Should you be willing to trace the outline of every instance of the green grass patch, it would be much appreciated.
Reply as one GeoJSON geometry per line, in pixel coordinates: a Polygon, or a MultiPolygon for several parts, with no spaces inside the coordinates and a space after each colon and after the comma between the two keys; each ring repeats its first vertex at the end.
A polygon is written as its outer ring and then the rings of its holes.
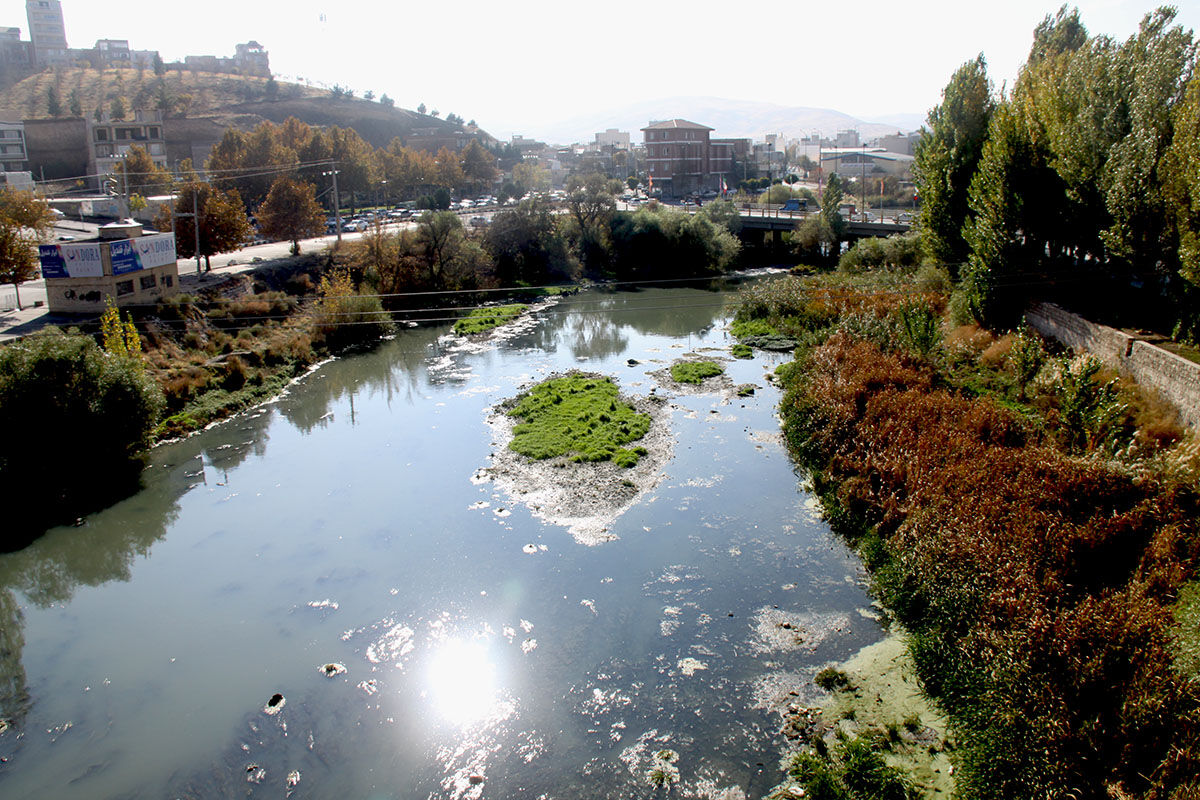
{"type": "Polygon", "coordinates": [[[608,377],[577,373],[545,380],[517,398],[508,414],[522,421],[515,427],[510,449],[527,457],[538,460],[567,455],[573,462],[601,462],[610,460],[622,467],[633,467],[647,451],[641,447],[626,448],[628,444],[642,438],[649,430],[652,418],[620,400],[617,387],[608,377]]]}
{"type": "Polygon", "coordinates": [[[699,361],[697,362],[682,362],[674,364],[671,368],[671,376],[676,382],[699,385],[704,379],[724,374],[724,367],[712,361],[699,361]]]}
{"type": "Polygon", "coordinates": [[[736,358],[741,359],[749,359],[753,358],[753,348],[748,345],[739,343],[734,345],[731,350],[731,354],[736,358]]]}
{"type": "Polygon", "coordinates": [[[756,386],[753,384],[742,384],[737,389],[737,395],[740,397],[747,397],[755,395],[756,391],[756,386]]]}
{"type": "Polygon", "coordinates": [[[731,334],[738,340],[743,340],[751,337],[780,335],[780,331],[763,319],[736,319],[731,323],[730,330],[731,334]]]}
{"type": "Polygon", "coordinates": [[[457,321],[454,326],[454,332],[459,335],[468,336],[487,332],[514,320],[528,309],[528,305],[520,304],[512,304],[501,306],[474,309],[465,317],[457,321]]]}

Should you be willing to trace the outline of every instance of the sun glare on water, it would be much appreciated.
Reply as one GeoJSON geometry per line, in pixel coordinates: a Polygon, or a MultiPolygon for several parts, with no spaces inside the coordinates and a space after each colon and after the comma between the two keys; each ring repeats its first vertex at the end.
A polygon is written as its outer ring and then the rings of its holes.
{"type": "Polygon", "coordinates": [[[440,643],[429,661],[426,672],[426,694],[441,717],[455,725],[466,726],[502,720],[514,712],[514,704],[500,687],[498,670],[485,641],[449,639],[440,643]]]}

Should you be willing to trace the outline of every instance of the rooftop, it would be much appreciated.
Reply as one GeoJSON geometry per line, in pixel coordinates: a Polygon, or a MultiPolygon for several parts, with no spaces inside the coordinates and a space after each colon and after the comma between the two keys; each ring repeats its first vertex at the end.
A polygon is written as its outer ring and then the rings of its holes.
{"type": "Polygon", "coordinates": [[[641,131],[671,129],[688,129],[712,131],[712,128],[682,119],[673,119],[662,121],[652,121],[648,126],[641,129],[641,131]]]}

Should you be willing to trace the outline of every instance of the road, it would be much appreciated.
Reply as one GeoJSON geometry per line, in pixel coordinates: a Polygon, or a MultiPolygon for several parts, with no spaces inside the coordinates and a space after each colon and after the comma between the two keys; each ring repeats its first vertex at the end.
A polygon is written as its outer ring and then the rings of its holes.
{"type": "MultiPolygon", "coordinates": [[[[46,286],[43,278],[21,283],[19,293],[23,310],[16,309],[14,288],[10,285],[0,287],[0,342],[19,338],[47,325],[70,325],[79,321],[78,317],[52,316],[46,307],[46,286]]],[[[190,292],[216,283],[230,275],[251,271],[266,262],[290,258],[291,243],[283,241],[245,247],[236,252],[211,257],[211,271],[197,271],[196,259],[179,260],[180,291],[190,292]]],[[[93,224],[64,221],[56,225],[53,233],[54,241],[85,240],[96,237],[98,226],[93,224]]],[[[326,235],[300,241],[302,253],[319,252],[337,241],[337,235],[326,235]]],[[[416,222],[409,220],[390,223],[383,229],[393,231],[414,226],[416,222]]],[[[475,216],[490,218],[493,211],[461,211],[464,222],[475,216]]],[[[366,232],[347,232],[342,235],[343,242],[360,240],[366,232]]]]}

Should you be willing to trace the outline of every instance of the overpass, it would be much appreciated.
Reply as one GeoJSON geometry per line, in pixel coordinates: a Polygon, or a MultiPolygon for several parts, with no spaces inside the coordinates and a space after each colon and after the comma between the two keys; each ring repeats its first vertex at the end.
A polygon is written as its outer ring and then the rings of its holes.
{"type": "MultiPolygon", "coordinates": [[[[819,212],[813,211],[785,211],[778,207],[750,204],[745,204],[739,207],[743,230],[754,230],[774,233],[794,230],[798,224],[819,212]]],[[[895,218],[885,218],[880,220],[868,221],[860,219],[852,219],[847,221],[844,240],[855,240],[863,238],[882,237],[906,233],[911,230],[911,224],[898,222],[895,218]]]]}

